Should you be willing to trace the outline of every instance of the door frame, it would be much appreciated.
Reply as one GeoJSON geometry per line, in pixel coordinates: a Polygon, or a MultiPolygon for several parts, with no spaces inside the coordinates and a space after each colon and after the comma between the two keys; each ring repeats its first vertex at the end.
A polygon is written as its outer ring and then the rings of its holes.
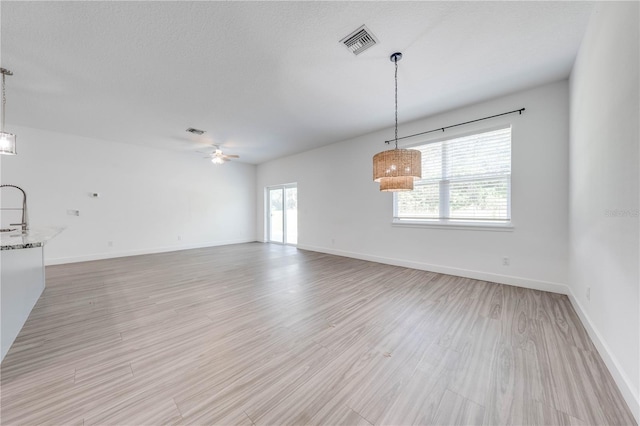
{"type": "Polygon", "coordinates": [[[265,204],[266,228],[265,232],[266,238],[266,242],[275,244],[297,246],[297,244],[287,243],[287,229],[286,196],[286,189],[291,188],[297,188],[297,183],[292,183],[268,186],[265,187],[265,204]],[[283,209],[283,231],[282,242],[274,241],[271,240],[271,216],[270,205],[271,207],[270,198],[271,190],[276,190],[278,189],[282,191],[283,209]]]}

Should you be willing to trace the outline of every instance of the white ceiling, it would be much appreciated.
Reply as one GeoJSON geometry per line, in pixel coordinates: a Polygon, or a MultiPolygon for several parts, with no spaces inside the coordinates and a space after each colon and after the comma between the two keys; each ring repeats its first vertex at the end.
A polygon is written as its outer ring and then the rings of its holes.
{"type": "Polygon", "coordinates": [[[577,2],[185,2],[1,2],[1,64],[16,74],[7,79],[7,131],[14,124],[127,143],[181,151],[195,151],[200,143],[208,141],[222,145],[226,153],[241,154],[241,161],[256,163],[393,126],[393,65],[387,57],[396,50],[405,54],[399,65],[400,123],[569,76],[593,3],[577,2]],[[356,57],[338,41],[364,23],[381,42],[356,57]],[[185,132],[187,126],[208,130],[199,139],[185,132]]]}

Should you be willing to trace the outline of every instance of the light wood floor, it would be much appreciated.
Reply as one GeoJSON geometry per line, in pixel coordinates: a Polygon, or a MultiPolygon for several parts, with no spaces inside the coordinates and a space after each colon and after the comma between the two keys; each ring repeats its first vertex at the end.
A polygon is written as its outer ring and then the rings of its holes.
{"type": "Polygon", "coordinates": [[[122,425],[161,424],[424,424],[534,424],[539,425],[636,424],[566,296],[303,251],[288,247],[255,243],[47,267],[47,288],[1,366],[1,415],[3,424],[117,424],[122,425]]]}

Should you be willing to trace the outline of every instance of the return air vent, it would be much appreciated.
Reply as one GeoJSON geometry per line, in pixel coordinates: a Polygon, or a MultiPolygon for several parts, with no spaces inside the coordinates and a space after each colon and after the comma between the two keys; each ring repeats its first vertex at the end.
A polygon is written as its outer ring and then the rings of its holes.
{"type": "Polygon", "coordinates": [[[205,133],[205,131],[203,130],[193,128],[189,128],[185,130],[187,131],[187,132],[198,135],[201,135],[205,133]]]}
{"type": "Polygon", "coordinates": [[[343,43],[350,51],[356,55],[358,55],[372,46],[378,43],[377,39],[364,24],[362,26],[341,40],[340,43],[343,43]]]}

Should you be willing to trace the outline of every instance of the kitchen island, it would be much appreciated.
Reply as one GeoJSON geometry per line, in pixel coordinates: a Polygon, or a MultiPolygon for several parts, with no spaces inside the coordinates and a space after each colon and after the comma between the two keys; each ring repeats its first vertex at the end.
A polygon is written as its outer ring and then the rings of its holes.
{"type": "Polygon", "coordinates": [[[23,326],[45,287],[44,245],[61,232],[65,228],[55,227],[30,229],[23,233],[18,229],[11,232],[4,232],[0,234],[0,361],[3,359],[23,326]]]}

